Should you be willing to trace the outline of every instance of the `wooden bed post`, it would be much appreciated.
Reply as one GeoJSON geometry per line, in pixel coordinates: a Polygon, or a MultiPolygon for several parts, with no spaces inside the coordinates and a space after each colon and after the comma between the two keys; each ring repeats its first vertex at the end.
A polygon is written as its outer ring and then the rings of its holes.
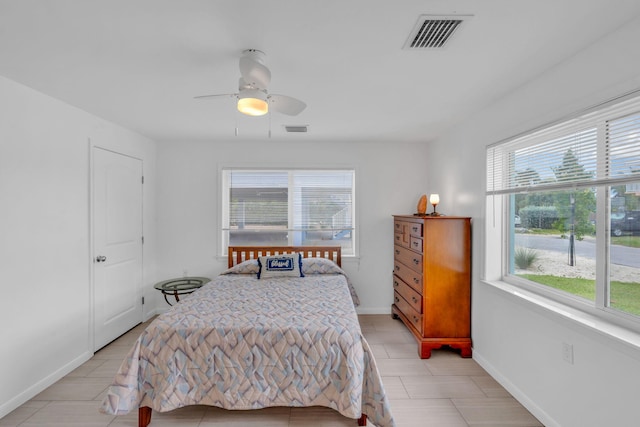
{"type": "Polygon", "coordinates": [[[367,424],[367,415],[363,414],[362,414],[360,418],[357,420],[358,424],[358,426],[366,426],[367,424]]]}
{"type": "Polygon", "coordinates": [[[138,426],[139,427],[147,427],[151,421],[152,409],[149,407],[143,406],[145,407],[139,407],[138,426]]]}

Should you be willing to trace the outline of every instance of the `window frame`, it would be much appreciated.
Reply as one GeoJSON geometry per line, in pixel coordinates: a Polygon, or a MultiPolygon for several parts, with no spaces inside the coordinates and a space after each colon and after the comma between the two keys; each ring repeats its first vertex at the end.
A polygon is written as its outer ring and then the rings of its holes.
{"type": "MultiPolygon", "coordinates": [[[[252,171],[263,171],[284,172],[289,173],[289,181],[288,188],[291,192],[292,180],[291,173],[298,171],[302,172],[321,171],[351,172],[353,176],[352,185],[352,223],[353,221],[352,239],[353,253],[346,253],[343,249],[342,258],[359,258],[359,215],[358,202],[359,198],[358,191],[358,168],[351,165],[338,165],[329,167],[310,164],[293,167],[289,165],[241,164],[219,164],[218,169],[219,185],[220,197],[218,197],[218,211],[220,220],[217,229],[217,241],[219,257],[226,258],[229,244],[228,233],[225,239],[225,233],[229,230],[225,230],[229,223],[229,194],[228,190],[230,185],[226,171],[234,170],[251,172],[252,171]]],[[[292,216],[291,207],[289,204],[288,211],[288,223],[292,224],[292,216]]],[[[293,245],[290,237],[287,245],[293,245]]]]}
{"type": "MultiPolygon", "coordinates": [[[[484,269],[481,275],[486,283],[502,282],[528,292],[527,299],[536,299],[536,295],[551,302],[566,306],[588,315],[640,333],[640,317],[609,306],[610,258],[610,187],[623,183],[640,181],[640,175],[634,172],[623,178],[602,178],[605,174],[602,168],[607,167],[610,159],[606,155],[606,119],[612,122],[628,114],[640,114],[640,89],[552,123],[537,128],[487,146],[487,175],[485,206],[486,216],[486,231],[484,269]],[[558,189],[589,188],[596,188],[596,249],[595,300],[591,301],[514,275],[510,273],[510,258],[514,243],[513,225],[511,217],[515,210],[512,202],[515,194],[532,190],[541,192],[558,189]],[[497,183],[495,158],[490,160],[490,149],[497,147],[513,149],[516,145],[527,146],[526,139],[539,133],[544,134],[546,130],[552,135],[564,125],[569,124],[568,129],[578,129],[585,120],[592,125],[597,125],[597,172],[595,180],[576,184],[560,184],[535,188],[526,188],[521,191],[503,188],[497,183]],[[606,157],[606,162],[601,161],[601,157],[606,157]]],[[[505,179],[507,171],[507,164],[500,164],[500,179],[505,179]]],[[[514,294],[524,296],[516,290],[514,294]]],[[[574,314],[567,317],[575,318],[574,314]]]]}

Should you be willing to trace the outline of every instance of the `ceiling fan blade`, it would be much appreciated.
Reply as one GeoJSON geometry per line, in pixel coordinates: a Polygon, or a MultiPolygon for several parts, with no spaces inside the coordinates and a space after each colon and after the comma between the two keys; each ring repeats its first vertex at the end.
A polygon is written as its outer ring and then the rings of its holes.
{"type": "Polygon", "coordinates": [[[276,111],[285,114],[294,116],[300,114],[306,107],[306,103],[294,98],[288,96],[275,94],[270,94],[268,97],[269,103],[271,108],[276,111]]]}
{"type": "Polygon", "coordinates": [[[267,89],[268,86],[271,80],[271,72],[264,64],[264,53],[256,50],[247,50],[240,59],[239,66],[241,75],[244,82],[258,89],[267,89]]]}
{"type": "Polygon", "coordinates": [[[238,95],[238,93],[233,93],[235,94],[217,94],[207,95],[195,96],[194,99],[207,99],[223,97],[237,97],[238,95]]]}

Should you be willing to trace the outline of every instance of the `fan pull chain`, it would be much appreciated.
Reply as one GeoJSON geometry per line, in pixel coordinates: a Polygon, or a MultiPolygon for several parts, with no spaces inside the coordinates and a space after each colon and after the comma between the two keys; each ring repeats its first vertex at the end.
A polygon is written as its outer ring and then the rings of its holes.
{"type": "Polygon", "coordinates": [[[239,113],[236,109],[235,120],[235,136],[237,137],[239,133],[238,122],[239,113]]]}
{"type": "Polygon", "coordinates": [[[271,115],[272,115],[270,111],[268,113],[269,119],[269,123],[268,138],[271,138],[271,115]]]}

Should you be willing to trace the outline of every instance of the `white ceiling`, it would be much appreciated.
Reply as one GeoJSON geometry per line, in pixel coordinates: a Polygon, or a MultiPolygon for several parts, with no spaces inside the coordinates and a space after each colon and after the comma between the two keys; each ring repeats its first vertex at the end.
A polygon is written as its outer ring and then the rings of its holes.
{"type": "Polygon", "coordinates": [[[273,140],[360,141],[431,141],[461,120],[527,82],[640,14],[640,0],[395,0],[45,0],[0,0],[0,74],[6,77],[159,141],[266,139],[271,125],[273,140]],[[296,118],[274,113],[270,117],[252,118],[236,113],[234,99],[194,100],[195,95],[236,92],[239,78],[238,61],[244,48],[264,50],[272,76],[269,91],[305,100],[308,108],[296,118]],[[406,51],[402,48],[420,14],[473,14],[443,50],[406,51]],[[309,125],[309,133],[285,133],[282,125],[309,125]]]}

